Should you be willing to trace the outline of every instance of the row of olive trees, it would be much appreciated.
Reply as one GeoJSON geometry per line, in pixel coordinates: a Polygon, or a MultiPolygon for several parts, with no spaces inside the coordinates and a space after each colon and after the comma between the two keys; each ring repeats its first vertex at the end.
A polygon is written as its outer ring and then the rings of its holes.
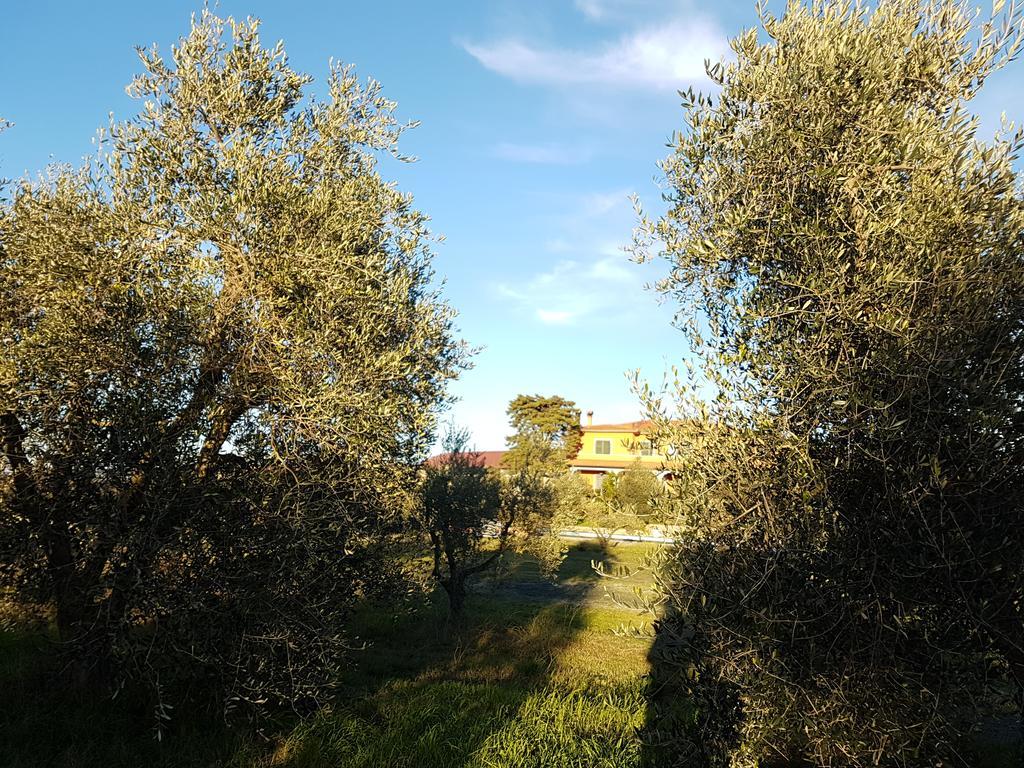
{"type": "Polygon", "coordinates": [[[348,68],[333,66],[321,101],[308,93],[309,77],[289,67],[282,46],[263,47],[256,22],[223,21],[205,11],[166,59],[154,49],[139,51],[143,70],[128,89],[141,103],[139,115],[104,132],[99,157],[81,169],[53,168],[46,177],[9,186],[0,214],[0,592],[54,607],[60,643],[79,679],[142,684],[159,695],[183,679],[205,680],[229,702],[315,704],[328,694],[347,649],[346,616],[356,600],[387,588],[396,572],[383,550],[387,532],[398,526],[448,382],[464,366],[466,350],[453,336],[452,312],[433,288],[425,218],[378,171],[378,157],[394,154],[403,128],[374,81],[362,86],[348,68]]]}
{"type": "Polygon", "coordinates": [[[644,223],[672,269],[660,289],[678,301],[691,319],[684,326],[700,364],[665,397],[647,391],[648,402],[680,459],[676,489],[689,537],[662,569],[665,606],[652,659],[655,677],[648,731],[653,764],[707,766],[824,765],[972,765],[965,736],[1007,688],[1024,691],[1024,201],[1017,172],[1024,134],[1010,129],[983,143],[966,105],[990,75],[1018,54],[1023,21],[1013,8],[976,29],[970,8],[949,0],[883,0],[872,9],[842,0],[790,6],[777,18],[761,11],[761,26],[732,40],[734,60],[708,69],[719,90],[712,96],[686,94],[686,125],[663,164],[671,206],[665,217],[644,223]]]}

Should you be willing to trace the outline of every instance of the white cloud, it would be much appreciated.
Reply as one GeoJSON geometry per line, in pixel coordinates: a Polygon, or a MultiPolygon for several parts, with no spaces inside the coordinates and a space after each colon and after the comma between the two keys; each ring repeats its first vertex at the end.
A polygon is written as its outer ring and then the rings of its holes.
{"type": "Polygon", "coordinates": [[[546,241],[544,244],[545,249],[549,252],[554,253],[565,253],[572,250],[572,244],[565,237],[556,237],[546,241]]]}
{"type": "Polygon", "coordinates": [[[617,208],[621,208],[629,204],[630,189],[620,189],[609,192],[588,194],[582,200],[580,216],[587,218],[594,218],[601,217],[617,208]]]}
{"type": "Polygon", "coordinates": [[[587,17],[591,19],[598,20],[604,18],[607,14],[607,10],[606,3],[601,0],[575,0],[575,7],[579,10],[587,17]]]}
{"type": "Polygon", "coordinates": [[[627,19],[639,15],[646,15],[678,5],[679,0],[575,0],[574,5],[588,20],[600,22],[615,20],[627,19]]]}
{"type": "Polygon", "coordinates": [[[573,325],[600,312],[614,303],[617,290],[608,285],[608,281],[595,273],[597,264],[589,265],[577,260],[561,260],[550,269],[536,274],[520,282],[512,284],[505,283],[497,286],[498,293],[518,306],[520,311],[531,315],[542,324],[565,326],[573,325]]]}
{"type": "Polygon", "coordinates": [[[579,85],[584,84],[653,89],[678,89],[705,78],[704,59],[718,60],[728,51],[725,37],[714,22],[700,17],[678,20],[628,34],[596,51],[547,48],[514,39],[500,40],[485,44],[464,43],[463,47],[486,68],[517,81],[557,85],[579,85]]]}
{"type": "Polygon", "coordinates": [[[562,325],[570,323],[576,316],[575,312],[568,310],[559,310],[537,309],[536,314],[539,320],[543,323],[549,325],[562,325]]]}
{"type": "Polygon", "coordinates": [[[583,322],[620,324],[629,322],[636,306],[651,301],[644,291],[645,273],[639,266],[630,263],[617,238],[630,231],[633,221],[632,208],[628,198],[629,189],[586,195],[576,200],[570,211],[559,219],[560,232],[547,243],[547,251],[560,256],[551,266],[524,279],[505,282],[496,286],[497,293],[518,308],[519,312],[549,326],[573,326],[583,322]]]}
{"type": "Polygon", "coordinates": [[[589,271],[590,276],[596,279],[614,283],[627,284],[634,282],[636,278],[636,269],[630,269],[630,265],[626,263],[626,256],[623,252],[616,256],[609,256],[595,263],[589,271]]]}

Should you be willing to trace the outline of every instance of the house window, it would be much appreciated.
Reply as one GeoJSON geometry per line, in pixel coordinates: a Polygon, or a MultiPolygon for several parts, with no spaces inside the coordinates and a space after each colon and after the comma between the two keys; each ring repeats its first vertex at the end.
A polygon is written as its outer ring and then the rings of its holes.
{"type": "Polygon", "coordinates": [[[653,445],[651,440],[641,440],[640,443],[640,456],[653,456],[653,445]]]}
{"type": "Polygon", "coordinates": [[[595,454],[604,455],[609,455],[611,452],[611,440],[607,439],[597,439],[594,443],[595,454]]]}

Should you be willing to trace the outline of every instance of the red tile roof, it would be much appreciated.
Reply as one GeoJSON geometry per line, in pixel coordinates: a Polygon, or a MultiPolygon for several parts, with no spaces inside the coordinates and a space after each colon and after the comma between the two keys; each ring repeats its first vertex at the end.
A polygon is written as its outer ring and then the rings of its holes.
{"type": "MultiPolygon", "coordinates": [[[[500,468],[501,462],[507,451],[467,451],[467,454],[474,465],[489,468],[500,468]]],[[[436,467],[442,465],[450,454],[444,453],[429,457],[426,462],[427,466],[436,467]]]]}

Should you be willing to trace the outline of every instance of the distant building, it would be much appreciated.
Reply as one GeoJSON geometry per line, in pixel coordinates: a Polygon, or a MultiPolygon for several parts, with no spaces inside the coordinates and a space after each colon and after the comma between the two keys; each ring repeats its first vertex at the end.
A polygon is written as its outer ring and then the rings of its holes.
{"type": "Polygon", "coordinates": [[[671,474],[666,468],[668,458],[651,439],[654,423],[646,420],[612,424],[593,424],[593,411],[588,411],[586,423],[582,427],[582,444],[579,452],[569,463],[570,471],[587,476],[595,489],[599,489],[605,476],[609,474],[618,474],[628,469],[639,467],[651,470],[664,480],[671,474]]]}
{"type": "MultiPolygon", "coordinates": [[[[466,453],[470,463],[475,466],[482,466],[488,468],[500,468],[502,460],[507,451],[475,451],[467,450],[466,453]]],[[[434,467],[442,466],[447,460],[450,454],[445,453],[429,457],[426,462],[427,466],[434,467]]]]}
{"type": "MultiPolygon", "coordinates": [[[[589,411],[582,428],[582,438],[580,450],[568,463],[570,472],[586,476],[595,490],[600,489],[605,475],[618,474],[628,469],[637,468],[649,469],[661,479],[670,479],[671,472],[666,467],[669,458],[652,442],[653,422],[647,420],[610,424],[593,424],[593,412],[589,411]]],[[[509,451],[467,451],[471,464],[502,470],[502,460],[509,451]]],[[[439,466],[445,462],[449,454],[445,453],[428,458],[427,466],[439,466]]]]}

